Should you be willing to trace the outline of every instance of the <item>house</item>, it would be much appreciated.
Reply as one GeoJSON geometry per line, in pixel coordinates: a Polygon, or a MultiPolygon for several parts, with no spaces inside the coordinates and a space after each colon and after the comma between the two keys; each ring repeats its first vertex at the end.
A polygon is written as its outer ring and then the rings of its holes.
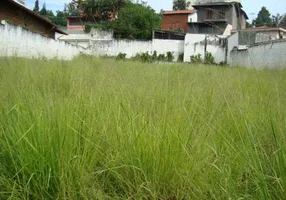
{"type": "Polygon", "coordinates": [[[230,35],[232,30],[242,30],[246,28],[246,21],[248,18],[247,14],[243,11],[241,3],[238,1],[213,1],[205,0],[193,5],[192,5],[197,11],[198,18],[198,22],[188,22],[188,33],[195,34],[207,34],[226,35],[230,35]]]}
{"type": "Polygon", "coordinates": [[[67,19],[67,30],[77,30],[81,31],[85,30],[85,28],[84,19],[78,16],[68,16],[67,19]]]}
{"type": "Polygon", "coordinates": [[[260,27],[250,28],[238,31],[234,31],[232,32],[233,34],[237,32],[238,32],[239,44],[240,45],[250,45],[263,42],[267,42],[271,41],[276,40],[286,39],[286,29],[285,29],[278,27],[272,27],[262,26],[260,27]]]}
{"type": "Polygon", "coordinates": [[[55,39],[55,33],[59,33],[67,35],[54,24],[47,19],[32,11],[26,8],[22,5],[12,0],[0,0],[0,21],[4,20],[10,23],[24,28],[27,29],[32,32],[38,33],[46,37],[52,38],[55,39]]]}
{"type": "Polygon", "coordinates": [[[176,10],[174,11],[165,11],[163,12],[162,25],[161,29],[164,30],[176,30],[181,29],[186,33],[188,29],[188,23],[191,22],[196,22],[197,20],[196,10],[176,10]]]}

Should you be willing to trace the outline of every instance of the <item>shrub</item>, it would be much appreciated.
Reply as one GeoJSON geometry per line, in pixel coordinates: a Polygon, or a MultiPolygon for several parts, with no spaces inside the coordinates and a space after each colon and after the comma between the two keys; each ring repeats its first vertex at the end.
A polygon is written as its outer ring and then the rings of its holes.
{"type": "Polygon", "coordinates": [[[168,62],[172,62],[174,59],[173,53],[169,51],[168,53],[167,51],[167,60],[168,62]]]}
{"type": "Polygon", "coordinates": [[[191,63],[194,64],[199,64],[203,63],[201,56],[201,54],[197,54],[199,55],[193,55],[189,58],[191,58],[191,63]]]}
{"type": "Polygon", "coordinates": [[[153,53],[152,58],[153,61],[155,61],[159,58],[158,57],[156,49],[153,53]]]}
{"type": "Polygon", "coordinates": [[[184,53],[180,54],[179,55],[177,61],[178,62],[183,62],[184,58],[184,53]]]}
{"type": "Polygon", "coordinates": [[[215,63],[213,55],[209,52],[206,52],[205,59],[204,63],[210,65],[214,65],[217,63],[215,63]]]}
{"type": "Polygon", "coordinates": [[[116,60],[126,60],[126,58],[127,54],[125,53],[119,53],[116,58],[116,60]]]}
{"type": "Polygon", "coordinates": [[[166,61],[167,60],[165,54],[159,54],[158,59],[158,61],[166,61]]]}

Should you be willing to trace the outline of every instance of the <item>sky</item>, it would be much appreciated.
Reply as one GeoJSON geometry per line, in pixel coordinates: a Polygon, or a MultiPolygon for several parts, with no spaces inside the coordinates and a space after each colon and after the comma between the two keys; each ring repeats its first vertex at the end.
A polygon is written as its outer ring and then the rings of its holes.
{"type": "MultiPolygon", "coordinates": [[[[286,0],[242,0],[242,4],[244,9],[248,15],[250,19],[251,20],[256,17],[261,8],[261,7],[265,6],[270,12],[272,15],[276,15],[278,13],[282,14],[286,13],[286,0]]],[[[172,8],[172,4],[173,0],[144,0],[147,1],[150,6],[158,12],[162,9],[165,10],[171,10],[172,8]]],[[[55,12],[57,10],[63,10],[64,4],[68,3],[72,0],[39,0],[40,2],[40,8],[44,2],[46,2],[47,8],[47,9],[52,10],[55,12]]],[[[33,9],[35,0],[26,0],[26,6],[31,9],[33,9]]]]}

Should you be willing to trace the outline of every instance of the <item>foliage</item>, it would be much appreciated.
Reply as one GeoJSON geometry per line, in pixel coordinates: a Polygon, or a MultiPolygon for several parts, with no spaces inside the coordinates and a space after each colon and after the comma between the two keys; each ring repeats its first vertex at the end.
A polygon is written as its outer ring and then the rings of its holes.
{"type": "Polygon", "coordinates": [[[109,20],[105,20],[99,21],[95,24],[85,24],[86,32],[90,32],[91,28],[95,28],[103,30],[114,30],[114,37],[116,38],[135,39],[148,40],[152,39],[152,30],[160,28],[161,24],[161,16],[155,12],[152,8],[144,3],[127,3],[124,7],[119,10],[117,19],[111,21],[109,20]]]}
{"type": "Polygon", "coordinates": [[[35,5],[33,11],[37,13],[39,12],[39,0],[36,0],[35,3],[35,5]]]}
{"type": "MultiPolygon", "coordinates": [[[[47,16],[48,14],[48,10],[46,8],[46,3],[44,3],[42,8],[39,13],[39,14],[43,16],[47,16]]],[[[50,14],[50,13],[49,12],[49,14],[50,14]]]]}
{"type": "Polygon", "coordinates": [[[119,53],[116,58],[118,60],[125,60],[127,55],[126,53],[119,53]]]}
{"type": "Polygon", "coordinates": [[[254,26],[252,24],[247,21],[246,22],[246,28],[252,28],[254,26]]]}
{"type": "Polygon", "coordinates": [[[189,0],[187,3],[186,0],[175,0],[173,3],[173,10],[187,10],[189,8],[190,4],[189,0]]]}
{"type": "Polygon", "coordinates": [[[177,61],[178,62],[183,62],[184,60],[184,53],[180,54],[179,55],[177,61]]]}
{"type": "MultiPolygon", "coordinates": [[[[142,63],[147,63],[164,62],[173,62],[174,58],[173,54],[171,52],[167,52],[167,54],[157,54],[157,50],[156,52],[155,50],[151,56],[148,52],[140,53],[138,53],[133,57],[129,60],[144,62],[142,63]]],[[[115,58],[118,60],[126,60],[126,54],[124,53],[119,53],[117,57],[115,58]]]]}
{"type": "Polygon", "coordinates": [[[281,20],[282,17],[279,13],[275,15],[272,15],[272,19],[271,17],[272,22],[272,26],[274,27],[278,27],[279,25],[280,20],[281,20]]]}
{"type": "Polygon", "coordinates": [[[72,8],[76,8],[78,12],[78,15],[84,18],[88,21],[98,22],[101,21],[108,21],[112,20],[117,17],[116,16],[119,10],[127,4],[131,3],[131,0],[73,0],[70,4],[71,9],[72,8]]]}
{"type": "Polygon", "coordinates": [[[270,26],[272,25],[271,15],[269,11],[268,11],[266,7],[262,7],[258,14],[257,18],[253,21],[253,25],[257,26],[255,27],[261,26],[265,26],[263,25],[270,26]]]}
{"type": "Polygon", "coordinates": [[[168,62],[172,62],[174,59],[173,53],[169,51],[168,53],[167,51],[167,60],[168,62]]]}
{"type": "Polygon", "coordinates": [[[213,65],[216,64],[214,60],[215,60],[215,59],[211,53],[210,52],[206,52],[205,56],[205,60],[204,63],[209,65],[213,65]]]}
{"type": "Polygon", "coordinates": [[[64,27],[67,25],[67,17],[69,16],[68,13],[67,13],[63,11],[58,11],[60,10],[56,11],[56,13],[57,13],[55,17],[52,17],[50,18],[53,23],[59,26],[64,27]]]}
{"type": "Polygon", "coordinates": [[[152,39],[152,33],[153,29],[157,29],[160,28],[161,24],[161,17],[160,15],[155,13],[155,12],[151,7],[146,5],[146,4],[135,3],[133,4],[129,4],[124,7],[119,11],[118,15],[118,19],[113,22],[112,21],[114,32],[114,36],[117,38],[138,39],[147,40],[152,39]]]}
{"type": "Polygon", "coordinates": [[[105,59],[83,56],[71,61],[0,58],[0,199],[32,199],[36,200],[67,199],[71,200],[82,199],[159,199],[163,200],[214,199],[270,199],[286,199],[285,189],[286,185],[286,128],[285,124],[286,114],[285,94],[286,88],[286,69],[258,70],[239,68],[229,68],[167,64],[152,64],[127,61],[123,63],[112,59],[105,59]]]}
{"type": "Polygon", "coordinates": [[[112,30],[113,28],[112,23],[106,22],[99,22],[101,23],[92,24],[88,24],[90,23],[85,24],[85,31],[86,33],[90,33],[91,29],[96,29],[108,31],[106,30],[112,30]]]}
{"type": "Polygon", "coordinates": [[[164,54],[159,54],[157,58],[157,60],[163,62],[167,60],[166,55],[164,54]]]}
{"type": "Polygon", "coordinates": [[[63,12],[65,13],[69,16],[78,16],[79,14],[79,12],[76,6],[77,5],[72,4],[74,3],[68,3],[70,4],[65,4],[64,10],[63,12]]]}
{"type": "Polygon", "coordinates": [[[286,28],[286,14],[284,14],[281,18],[279,22],[279,26],[285,28],[286,28]]]}
{"type": "Polygon", "coordinates": [[[194,55],[190,56],[191,62],[193,64],[202,64],[203,62],[201,55],[202,56],[201,54],[197,54],[199,55],[194,55]]]}

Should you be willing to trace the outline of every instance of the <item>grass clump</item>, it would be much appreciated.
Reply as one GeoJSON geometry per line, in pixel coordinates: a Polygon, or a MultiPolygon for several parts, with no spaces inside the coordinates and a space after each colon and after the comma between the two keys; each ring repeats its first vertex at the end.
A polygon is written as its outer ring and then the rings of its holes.
{"type": "Polygon", "coordinates": [[[256,70],[183,65],[157,65],[129,61],[121,62],[115,60],[81,57],[71,62],[1,58],[0,63],[0,199],[168,199],[172,200],[187,199],[285,199],[286,179],[285,156],[286,106],[285,102],[286,70],[256,70]]]}

